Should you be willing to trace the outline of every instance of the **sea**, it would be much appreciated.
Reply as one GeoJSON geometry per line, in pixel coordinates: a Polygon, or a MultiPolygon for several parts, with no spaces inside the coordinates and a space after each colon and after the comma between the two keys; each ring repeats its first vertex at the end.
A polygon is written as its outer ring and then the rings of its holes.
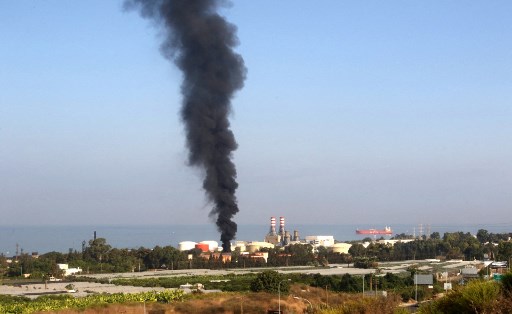
{"type": "MultiPolygon", "coordinates": [[[[116,248],[122,248],[135,249],[140,247],[151,248],[170,245],[177,248],[179,242],[186,241],[198,242],[208,240],[214,240],[219,242],[219,233],[213,224],[206,225],[135,225],[65,226],[61,225],[53,226],[44,225],[40,226],[6,225],[0,225],[0,255],[14,256],[16,251],[30,254],[34,252],[42,254],[54,251],[65,253],[76,250],[80,252],[84,246],[93,238],[95,233],[98,238],[105,238],[108,244],[116,248]]],[[[505,233],[512,232],[512,223],[498,223],[494,224],[427,225],[392,225],[393,234],[403,234],[417,235],[435,232],[439,232],[442,237],[445,232],[468,232],[475,235],[480,228],[493,233],[505,233]]],[[[292,235],[294,230],[298,231],[301,238],[311,235],[331,235],[338,241],[360,240],[369,236],[356,234],[355,229],[384,229],[385,226],[372,226],[348,224],[344,225],[306,225],[287,226],[292,235]]],[[[241,241],[262,241],[269,230],[269,225],[247,225],[239,224],[236,240],[241,241]]]]}

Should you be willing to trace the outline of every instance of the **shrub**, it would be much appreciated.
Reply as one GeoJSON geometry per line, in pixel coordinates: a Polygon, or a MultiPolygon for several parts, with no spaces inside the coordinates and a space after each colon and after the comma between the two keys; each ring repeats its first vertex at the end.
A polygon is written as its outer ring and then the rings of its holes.
{"type": "Polygon", "coordinates": [[[420,313],[494,313],[497,308],[498,310],[498,300],[501,295],[500,285],[493,281],[470,281],[468,285],[458,290],[450,292],[444,297],[430,304],[425,305],[420,308],[420,313]]]}
{"type": "Polygon", "coordinates": [[[507,296],[510,296],[512,293],[512,272],[509,272],[504,275],[503,276],[501,282],[504,292],[507,296]]]}
{"type": "Polygon", "coordinates": [[[289,289],[289,285],[287,281],[283,279],[283,277],[278,272],[274,271],[263,271],[257,275],[255,279],[251,282],[250,287],[251,291],[255,292],[266,291],[264,292],[276,293],[279,291],[282,293],[288,293],[289,289]]]}

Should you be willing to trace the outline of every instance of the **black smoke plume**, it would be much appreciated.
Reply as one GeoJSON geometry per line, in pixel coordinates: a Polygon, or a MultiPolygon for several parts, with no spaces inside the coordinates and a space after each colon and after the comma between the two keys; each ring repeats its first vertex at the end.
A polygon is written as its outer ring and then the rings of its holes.
{"type": "Polygon", "coordinates": [[[203,187],[209,200],[214,204],[209,216],[216,219],[216,224],[221,234],[221,239],[224,252],[230,252],[230,242],[235,236],[238,227],[232,218],[239,211],[235,194],[237,187],[235,166],[232,160],[232,152],[238,147],[228,119],[231,109],[231,99],[235,91],[243,87],[246,71],[242,57],[232,50],[238,43],[235,26],[229,23],[217,13],[218,6],[227,2],[214,0],[129,0],[124,3],[127,9],[138,8],[142,16],[153,20],[162,30],[165,38],[161,48],[165,57],[173,61],[185,76],[181,88],[183,96],[181,116],[185,126],[190,165],[201,167],[204,171],[203,187]]]}

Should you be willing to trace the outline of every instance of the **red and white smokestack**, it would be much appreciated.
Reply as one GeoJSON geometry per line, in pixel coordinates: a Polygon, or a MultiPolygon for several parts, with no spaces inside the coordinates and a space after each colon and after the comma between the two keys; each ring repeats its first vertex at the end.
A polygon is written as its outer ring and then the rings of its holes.
{"type": "Polygon", "coordinates": [[[284,235],[285,231],[285,218],[281,216],[280,219],[280,226],[279,233],[283,235],[284,235]]]}
{"type": "Polygon", "coordinates": [[[270,232],[271,234],[275,234],[276,232],[276,219],[275,217],[271,217],[270,223],[271,221],[270,232]]]}

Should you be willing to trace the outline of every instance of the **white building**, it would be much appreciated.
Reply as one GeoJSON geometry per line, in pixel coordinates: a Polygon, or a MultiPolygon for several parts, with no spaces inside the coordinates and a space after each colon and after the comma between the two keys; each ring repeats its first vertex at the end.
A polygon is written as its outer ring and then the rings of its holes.
{"type": "Polygon", "coordinates": [[[57,264],[60,270],[64,271],[64,276],[75,275],[73,274],[81,273],[82,271],[82,269],[78,267],[76,268],[69,268],[69,265],[67,264],[57,264]]]}
{"type": "Polygon", "coordinates": [[[313,245],[314,247],[319,246],[330,247],[334,245],[334,237],[332,236],[322,236],[319,235],[315,236],[306,236],[305,241],[309,244],[313,245]]]}
{"type": "Polygon", "coordinates": [[[390,245],[393,246],[397,243],[406,243],[414,241],[414,239],[405,239],[391,240],[387,240],[383,239],[381,240],[377,240],[376,242],[380,244],[390,245]]]}

